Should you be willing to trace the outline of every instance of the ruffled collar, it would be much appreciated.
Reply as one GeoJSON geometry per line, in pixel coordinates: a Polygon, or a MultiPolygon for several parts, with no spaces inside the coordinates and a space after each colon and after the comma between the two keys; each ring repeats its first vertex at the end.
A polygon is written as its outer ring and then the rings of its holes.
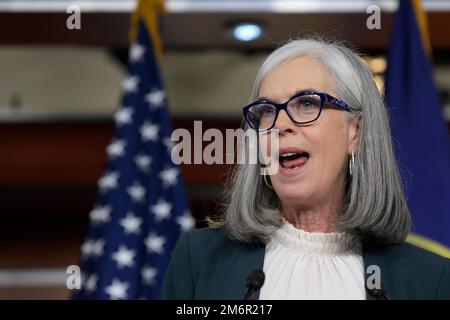
{"type": "Polygon", "coordinates": [[[282,245],[289,248],[300,252],[307,255],[335,255],[356,250],[360,251],[360,244],[356,237],[346,232],[333,232],[329,233],[313,232],[308,232],[297,228],[283,218],[283,224],[274,235],[273,239],[282,245]]]}

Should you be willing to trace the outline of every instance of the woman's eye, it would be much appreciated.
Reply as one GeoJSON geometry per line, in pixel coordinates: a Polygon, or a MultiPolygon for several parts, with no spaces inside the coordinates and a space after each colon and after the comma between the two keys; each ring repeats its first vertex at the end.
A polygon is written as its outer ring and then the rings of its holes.
{"type": "Polygon", "coordinates": [[[296,107],[300,108],[309,109],[316,108],[320,106],[320,102],[316,99],[312,98],[301,98],[303,99],[298,99],[295,104],[296,107]]]}
{"type": "Polygon", "coordinates": [[[271,106],[267,105],[263,105],[259,107],[258,110],[261,115],[266,115],[275,113],[274,112],[274,108],[271,106]]]}

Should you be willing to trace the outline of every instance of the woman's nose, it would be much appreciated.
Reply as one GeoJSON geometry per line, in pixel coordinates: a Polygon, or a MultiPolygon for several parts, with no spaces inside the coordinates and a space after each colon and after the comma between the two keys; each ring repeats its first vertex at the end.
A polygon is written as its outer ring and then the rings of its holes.
{"type": "Polygon", "coordinates": [[[274,126],[274,128],[279,130],[280,134],[284,133],[285,132],[293,132],[295,125],[295,123],[290,119],[285,110],[280,110],[274,126]]]}

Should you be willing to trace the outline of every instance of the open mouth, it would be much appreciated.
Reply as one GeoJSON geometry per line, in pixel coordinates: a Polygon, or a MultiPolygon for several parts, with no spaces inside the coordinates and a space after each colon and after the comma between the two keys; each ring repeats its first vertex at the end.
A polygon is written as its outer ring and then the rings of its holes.
{"type": "Polygon", "coordinates": [[[305,164],[309,159],[309,153],[305,152],[301,151],[303,152],[286,152],[280,153],[279,158],[279,163],[283,168],[288,169],[294,169],[299,167],[305,164]]]}

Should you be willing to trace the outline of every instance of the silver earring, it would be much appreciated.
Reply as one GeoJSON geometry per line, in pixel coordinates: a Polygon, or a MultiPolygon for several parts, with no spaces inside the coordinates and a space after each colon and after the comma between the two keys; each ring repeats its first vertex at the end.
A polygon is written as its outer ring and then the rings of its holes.
{"type": "Polygon", "coordinates": [[[274,189],[272,185],[267,180],[267,173],[266,175],[267,168],[264,168],[264,173],[263,178],[265,183],[268,188],[273,190],[274,189]]]}
{"type": "Polygon", "coordinates": [[[353,150],[351,151],[351,155],[349,159],[349,172],[350,176],[353,176],[355,165],[355,158],[353,150]]]}

